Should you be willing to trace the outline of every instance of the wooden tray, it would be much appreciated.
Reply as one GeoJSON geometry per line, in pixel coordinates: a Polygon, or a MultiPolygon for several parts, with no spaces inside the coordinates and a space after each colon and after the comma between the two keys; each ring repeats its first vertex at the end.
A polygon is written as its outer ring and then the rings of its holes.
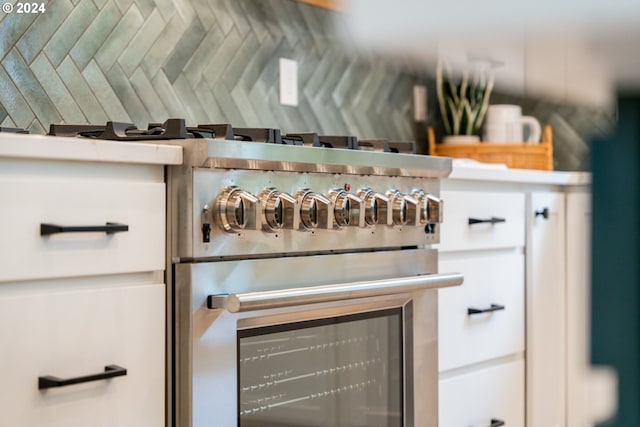
{"type": "Polygon", "coordinates": [[[471,144],[452,144],[436,143],[433,128],[427,128],[429,151],[430,155],[458,158],[468,158],[487,163],[502,163],[511,168],[547,170],[553,170],[552,127],[547,125],[542,130],[541,142],[537,144],[516,142],[517,143],[499,143],[483,142],[471,144]]]}

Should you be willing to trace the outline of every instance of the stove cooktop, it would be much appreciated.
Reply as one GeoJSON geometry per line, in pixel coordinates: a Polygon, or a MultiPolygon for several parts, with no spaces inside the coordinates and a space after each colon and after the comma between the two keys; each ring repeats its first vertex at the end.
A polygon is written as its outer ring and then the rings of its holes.
{"type": "MultiPolygon", "coordinates": [[[[135,124],[110,121],[103,125],[97,125],[51,124],[48,135],[53,136],[75,137],[119,141],[155,141],[175,139],[203,138],[258,142],[274,144],[331,148],[412,154],[416,154],[416,145],[414,141],[390,141],[386,139],[364,139],[360,140],[354,136],[330,135],[320,135],[314,132],[297,132],[282,134],[280,129],[270,128],[251,128],[233,127],[229,124],[199,124],[194,127],[187,127],[184,119],[173,118],[161,123],[149,123],[147,129],[139,129],[135,124]]],[[[30,133],[23,129],[0,127],[0,132],[30,133]]]]}

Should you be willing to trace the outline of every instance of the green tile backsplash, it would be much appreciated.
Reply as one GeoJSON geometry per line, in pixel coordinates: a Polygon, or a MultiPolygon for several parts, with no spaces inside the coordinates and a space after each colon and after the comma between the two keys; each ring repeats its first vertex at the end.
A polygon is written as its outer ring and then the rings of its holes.
{"type": "MultiPolygon", "coordinates": [[[[190,125],[208,122],[229,122],[236,126],[279,127],[285,132],[314,130],[326,134],[341,134],[418,141],[420,152],[425,150],[424,125],[412,121],[412,87],[417,82],[431,82],[425,73],[407,65],[365,54],[350,52],[331,30],[335,12],[287,0],[49,0],[45,14],[0,14],[0,126],[27,128],[36,133],[46,133],[50,123],[103,123],[108,120],[132,122],[139,126],[173,117],[184,117],[190,125]],[[297,60],[299,73],[299,107],[281,106],[278,101],[278,61],[281,56],[297,60]]],[[[592,133],[607,129],[612,122],[606,113],[575,106],[556,105],[540,100],[504,98],[524,105],[524,111],[554,126],[556,168],[568,170],[586,169],[586,141],[592,133]]],[[[435,122],[436,108],[432,99],[429,106],[431,123],[435,122]]]]}
{"type": "Polygon", "coordinates": [[[411,90],[415,77],[391,63],[347,52],[331,30],[332,12],[288,0],[168,0],[56,0],[47,2],[47,11],[40,15],[0,14],[0,124],[44,131],[51,122],[101,123],[107,120],[129,121],[144,127],[148,121],[162,121],[169,117],[184,117],[189,124],[208,122],[230,122],[237,126],[276,126],[288,131],[315,130],[325,133],[344,133],[405,139],[413,137],[411,118],[406,112],[411,104],[411,90]],[[281,56],[296,59],[299,65],[300,107],[282,107],[278,101],[278,60],[281,56]]]}

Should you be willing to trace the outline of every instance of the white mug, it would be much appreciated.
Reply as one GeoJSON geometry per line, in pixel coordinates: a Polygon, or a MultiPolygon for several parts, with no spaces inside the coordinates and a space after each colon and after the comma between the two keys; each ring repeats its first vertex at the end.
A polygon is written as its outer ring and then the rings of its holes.
{"type": "Polygon", "coordinates": [[[541,126],[538,120],[531,116],[522,116],[521,106],[516,105],[490,105],[487,110],[485,121],[483,128],[483,140],[489,142],[518,142],[539,143],[541,135],[541,126]],[[529,127],[529,138],[524,142],[524,127],[529,127]]]}

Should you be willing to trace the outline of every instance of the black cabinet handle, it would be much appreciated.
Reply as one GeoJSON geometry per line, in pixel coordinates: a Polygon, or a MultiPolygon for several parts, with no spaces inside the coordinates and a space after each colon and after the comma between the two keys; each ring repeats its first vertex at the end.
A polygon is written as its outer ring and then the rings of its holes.
{"type": "Polygon", "coordinates": [[[497,223],[502,223],[506,222],[506,218],[492,217],[491,218],[485,219],[472,218],[468,218],[468,224],[470,225],[484,223],[496,224],[497,223]]]}
{"type": "Polygon", "coordinates": [[[38,378],[38,387],[40,390],[45,389],[66,386],[76,384],[89,382],[107,379],[120,376],[125,376],[127,373],[127,369],[116,365],[109,365],[104,367],[106,372],[102,373],[66,379],[62,379],[54,376],[43,376],[38,378]]]}
{"type": "Polygon", "coordinates": [[[40,236],[46,236],[61,233],[93,232],[103,232],[108,234],[112,234],[118,232],[124,232],[129,231],[129,226],[124,224],[108,222],[104,225],[96,226],[62,226],[54,224],[40,223],[40,236]]]}
{"type": "Polygon", "coordinates": [[[539,211],[535,211],[535,217],[542,216],[545,220],[549,218],[549,210],[546,206],[545,208],[539,211]]]}
{"type": "Polygon", "coordinates": [[[482,309],[474,308],[468,308],[467,313],[468,311],[468,315],[480,314],[490,312],[502,310],[505,310],[506,308],[504,305],[492,304],[491,303],[490,307],[482,309]]]}
{"type": "Polygon", "coordinates": [[[505,422],[501,420],[495,419],[491,419],[491,424],[487,427],[500,427],[505,425],[505,422]]]}

